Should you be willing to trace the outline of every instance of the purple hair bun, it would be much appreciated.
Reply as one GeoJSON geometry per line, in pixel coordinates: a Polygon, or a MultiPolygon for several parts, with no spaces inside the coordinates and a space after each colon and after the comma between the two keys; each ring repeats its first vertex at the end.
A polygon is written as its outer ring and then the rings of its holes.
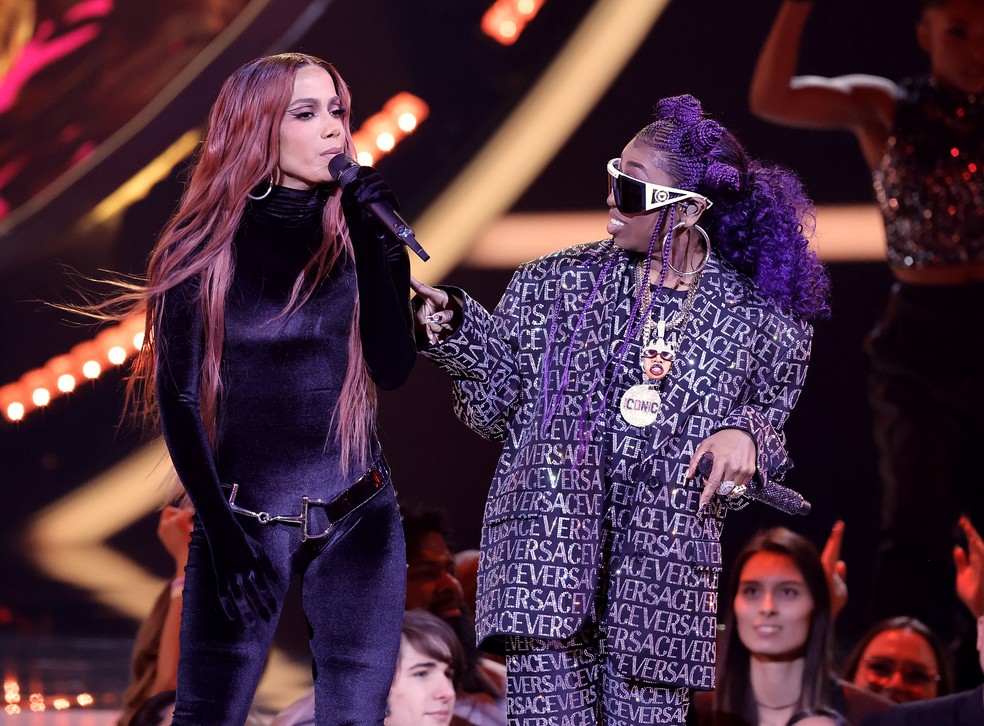
{"type": "Polygon", "coordinates": [[[657,103],[656,114],[657,118],[671,118],[684,125],[690,126],[701,120],[703,112],[700,102],[693,95],[686,94],[662,99],[657,103]]]}
{"type": "Polygon", "coordinates": [[[713,160],[708,166],[704,176],[704,182],[709,189],[716,190],[722,190],[739,191],[741,187],[740,173],[736,168],[716,160],[713,160]]]}
{"type": "Polygon", "coordinates": [[[690,129],[689,134],[691,145],[698,153],[704,154],[710,151],[717,144],[721,137],[724,129],[716,121],[709,119],[705,119],[700,121],[690,129]]]}

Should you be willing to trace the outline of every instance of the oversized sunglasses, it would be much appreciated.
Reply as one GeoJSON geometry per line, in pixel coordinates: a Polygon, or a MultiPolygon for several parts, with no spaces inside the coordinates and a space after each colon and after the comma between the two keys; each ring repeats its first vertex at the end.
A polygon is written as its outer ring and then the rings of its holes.
{"type": "Polygon", "coordinates": [[[705,209],[713,203],[701,194],[643,181],[620,172],[620,158],[613,158],[607,164],[609,193],[613,193],[616,206],[620,212],[627,214],[647,212],[691,198],[702,199],[705,203],[705,209]]]}

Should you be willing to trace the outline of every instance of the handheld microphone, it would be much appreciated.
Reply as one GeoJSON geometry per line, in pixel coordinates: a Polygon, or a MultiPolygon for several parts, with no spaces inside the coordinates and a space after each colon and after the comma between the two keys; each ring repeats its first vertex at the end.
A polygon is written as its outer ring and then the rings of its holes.
{"type": "MultiPolygon", "coordinates": [[[[801,494],[784,486],[770,482],[763,486],[756,486],[753,482],[743,485],[737,485],[733,482],[726,481],[721,483],[717,493],[730,500],[747,499],[753,499],[788,514],[797,515],[805,515],[809,513],[812,507],[809,501],[805,500],[801,494]]],[[[701,477],[706,480],[710,475],[713,465],[714,458],[712,452],[705,452],[698,461],[697,470],[701,477]]]]}
{"type": "MultiPolygon", "coordinates": [[[[389,203],[381,201],[368,202],[365,206],[382,225],[400,242],[407,245],[413,251],[425,262],[430,257],[417,241],[412,230],[393,208],[389,203]]],[[[360,165],[348,155],[338,154],[332,158],[328,165],[328,171],[343,190],[356,178],[360,165]]]]}

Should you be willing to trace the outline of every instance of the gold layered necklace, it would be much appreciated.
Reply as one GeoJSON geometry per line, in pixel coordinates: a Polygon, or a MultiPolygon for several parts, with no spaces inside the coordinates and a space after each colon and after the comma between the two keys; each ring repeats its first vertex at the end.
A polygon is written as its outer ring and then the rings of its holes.
{"type": "Polygon", "coordinates": [[[680,310],[667,321],[660,310],[659,320],[653,320],[651,285],[645,274],[645,263],[641,261],[636,270],[637,289],[641,290],[642,299],[641,306],[647,316],[643,329],[642,348],[640,356],[640,366],[643,373],[643,382],[632,386],[623,394],[620,403],[620,411],[623,419],[632,426],[645,427],[656,421],[660,414],[662,401],[661,390],[664,381],[670,373],[688,320],[692,311],[702,273],[696,273],[690,283],[685,300],[680,310]]]}

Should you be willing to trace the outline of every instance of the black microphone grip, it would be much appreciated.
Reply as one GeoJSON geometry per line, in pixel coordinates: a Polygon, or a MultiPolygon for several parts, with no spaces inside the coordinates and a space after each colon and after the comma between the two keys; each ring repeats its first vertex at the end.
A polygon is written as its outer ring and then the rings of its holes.
{"type": "MultiPolygon", "coordinates": [[[[412,229],[387,202],[369,202],[365,206],[386,229],[393,236],[412,250],[424,261],[429,260],[429,255],[417,241],[412,229]]],[[[360,165],[348,155],[339,154],[332,158],[328,165],[329,172],[342,189],[346,188],[356,177],[360,165]]]]}
{"type": "MultiPolygon", "coordinates": [[[[739,499],[743,497],[755,500],[791,515],[807,515],[813,506],[800,493],[779,484],[770,482],[763,486],[758,486],[751,482],[746,485],[738,485],[723,481],[717,492],[728,499],[739,499]]],[[[714,458],[712,452],[705,452],[698,461],[697,470],[702,478],[707,479],[712,471],[714,458]]]]}

